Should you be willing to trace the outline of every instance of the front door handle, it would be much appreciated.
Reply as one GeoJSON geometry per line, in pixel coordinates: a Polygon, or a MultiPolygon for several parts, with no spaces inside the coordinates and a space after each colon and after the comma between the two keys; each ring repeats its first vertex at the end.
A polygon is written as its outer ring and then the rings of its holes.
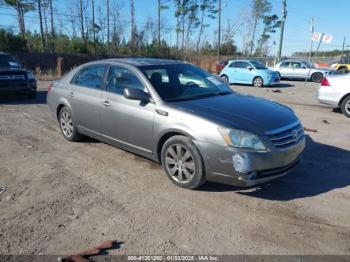
{"type": "Polygon", "coordinates": [[[70,97],[74,97],[74,92],[70,92],[69,95],[70,97]]]}
{"type": "Polygon", "coordinates": [[[104,100],[103,105],[107,107],[111,106],[110,102],[109,101],[105,101],[104,100]]]}

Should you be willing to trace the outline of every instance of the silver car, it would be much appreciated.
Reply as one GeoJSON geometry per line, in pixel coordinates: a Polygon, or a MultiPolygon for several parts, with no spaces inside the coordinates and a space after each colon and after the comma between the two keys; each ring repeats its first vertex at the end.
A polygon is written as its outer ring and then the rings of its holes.
{"type": "Polygon", "coordinates": [[[318,83],[323,79],[323,77],[333,74],[335,71],[330,69],[324,68],[316,68],[304,61],[296,60],[286,60],[276,64],[276,66],[272,68],[271,69],[279,73],[280,77],[280,78],[289,79],[306,79],[318,83]]]}
{"type": "Polygon", "coordinates": [[[76,68],[50,87],[47,98],[49,107],[58,121],[63,135],[68,141],[78,141],[85,135],[161,163],[167,175],[173,183],[181,187],[193,189],[199,187],[206,181],[214,181],[241,186],[250,186],[266,182],[284,175],[291,171],[300,160],[305,146],[304,132],[299,120],[290,108],[267,100],[235,93],[221,80],[195,66],[176,61],[149,59],[115,59],[92,62],[76,68]]]}

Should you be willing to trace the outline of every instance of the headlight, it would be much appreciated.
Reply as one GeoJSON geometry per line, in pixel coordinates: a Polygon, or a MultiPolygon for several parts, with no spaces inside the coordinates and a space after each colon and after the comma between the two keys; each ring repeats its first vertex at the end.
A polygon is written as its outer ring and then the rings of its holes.
{"type": "Polygon", "coordinates": [[[222,136],[227,145],[230,145],[234,147],[252,149],[262,151],[266,150],[265,146],[257,136],[251,133],[244,131],[232,129],[223,128],[219,128],[219,130],[222,136]]]}
{"type": "Polygon", "coordinates": [[[27,72],[27,78],[30,80],[35,80],[35,76],[33,72],[27,72]]]}

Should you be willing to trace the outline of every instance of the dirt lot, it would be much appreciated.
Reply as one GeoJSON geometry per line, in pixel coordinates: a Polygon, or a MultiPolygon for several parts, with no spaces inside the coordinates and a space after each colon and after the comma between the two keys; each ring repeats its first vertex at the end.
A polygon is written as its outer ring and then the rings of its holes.
{"type": "Polygon", "coordinates": [[[67,143],[60,133],[56,122],[51,116],[45,103],[47,83],[40,82],[41,90],[36,101],[14,98],[0,99],[0,185],[7,185],[7,191],[0,196],[0,254],[68,254],[94,245],[106,239],[116,239],[122,242],[121,248],[113,250],[109,254],[313,254],[350,254],[350,120],[316,101],[317,84],[298,82],[285,82],[280,87],[259,89],[243,86],[233,86],[234,90],[257,95],[287,104],[295,110],[305,127],[317,129],[317,133],[307,132],[307,146],[303,163],[292,174],[279,180],[255,189],[243,190],[230,186],[209,183],[197,191],[183,190],[171,184],[159,165],[108,145],[91,140],[81,143],[67,143]]]}

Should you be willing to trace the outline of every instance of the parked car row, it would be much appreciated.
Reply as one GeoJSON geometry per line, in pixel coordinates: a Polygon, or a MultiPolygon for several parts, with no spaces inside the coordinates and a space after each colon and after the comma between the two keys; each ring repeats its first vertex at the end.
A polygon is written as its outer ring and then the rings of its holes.
{"type": "MultiPolygon", "coordinates": [[[[325,76],[335,74],[335,70],[320,68],[315,68],[305,61],[291,60],[282,61],[272,68],[268,68],[260,62],[255,60],[233,60],[227,62],[226,66],[218,74],[228,83],[245,84],[252,85],[256,87],[270,86],[279,83],[281,79],[299,79],[310,80],[319,84],[325,76]]],[[[219,65],[225,65],[224,61],[222,61],[218,64],[217,69],[221,69],[219,65]]]]}

